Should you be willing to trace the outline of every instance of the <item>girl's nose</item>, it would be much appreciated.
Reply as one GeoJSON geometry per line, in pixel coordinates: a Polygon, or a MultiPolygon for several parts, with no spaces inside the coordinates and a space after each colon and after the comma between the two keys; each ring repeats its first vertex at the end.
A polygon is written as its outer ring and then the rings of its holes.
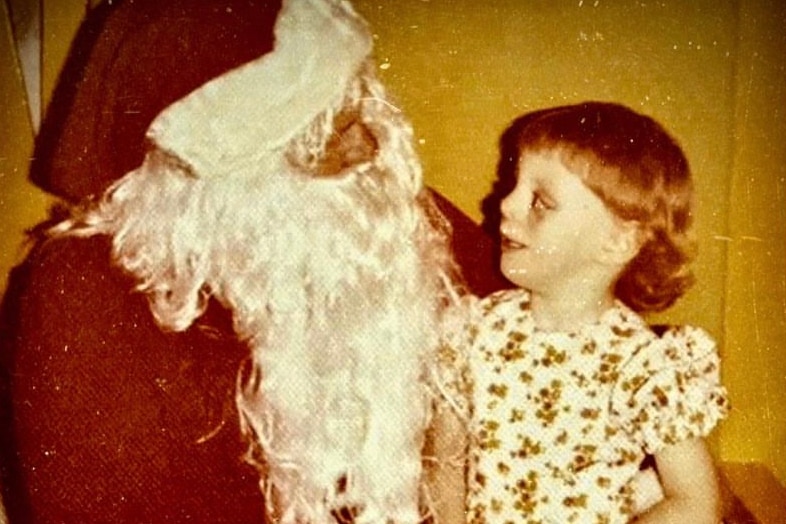
{"type": "Polygon", "coordinates": [[[503,198],[500,203],[500,211],[502,216],[509,219],[510,218],[510,209],[509,196],[508,196],[504,198],[503,198]]]}
{"type": "Polygon", "coordinates": [[[504,197],[500,203],[500,208],[501,214],[504,218],[511,219],[515,219],[520,218],[521,213],[519,208],[522,207],[515,204],[517,200],[516,195],[517,191],[514,189],[511,193],[504,197]]]}

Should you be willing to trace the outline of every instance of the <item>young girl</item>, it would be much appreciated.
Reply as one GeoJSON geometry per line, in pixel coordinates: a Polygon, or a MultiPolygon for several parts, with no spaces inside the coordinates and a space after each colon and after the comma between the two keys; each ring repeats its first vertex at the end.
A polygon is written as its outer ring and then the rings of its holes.
{"type": "Polygon", "coordinates": [[[444,409],[436,415],[434,443],[438,464],[432,483],[441,522],[506,523],[622,523],[631,521],[638,510],[631,485],[646,454],[654,456],[664,497],[634,519],[638,522],[719,522],[720,503],[713,465],[703,439],[728,410],[725,392],[719,381],[719,361],[714,342],[701,329],[677,326],[658,337],[639,314],[665,309],[684,293],[693,279],[688,269],[692,248],[690,238],[692,187],[687,160],[677,144],[656,121],[617,104],[593,102],[545,110],[525,120],[516,132],[517,176],[515,187],[501,202],[501,271],[516,287],[472,302],[469,319],[445,347],[442,383],[446,396],[459,415],[444,409]],[[458,423],[462,417],[469,422],[467,474],[460,458],[465,443],[458,423]]]}

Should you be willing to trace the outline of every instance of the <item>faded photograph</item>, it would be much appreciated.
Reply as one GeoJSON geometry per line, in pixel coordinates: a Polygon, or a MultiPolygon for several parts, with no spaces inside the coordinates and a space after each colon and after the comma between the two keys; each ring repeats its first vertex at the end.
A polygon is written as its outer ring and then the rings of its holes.
{"type": "Polygon", "coordinates": [[[229,0],[4,0],[0,14],[0,109],[6,130],[0,140],[0,295],[0,523],[152,522],[305,523],[687,522],[773,523],[786,521],[786,126],[785,7],[776,2],[511,1],[229,0]]]}

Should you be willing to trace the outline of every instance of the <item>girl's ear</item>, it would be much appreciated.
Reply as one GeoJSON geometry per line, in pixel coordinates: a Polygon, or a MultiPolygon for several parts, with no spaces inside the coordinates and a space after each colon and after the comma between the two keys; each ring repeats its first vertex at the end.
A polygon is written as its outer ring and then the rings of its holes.
{"type": "Polygon", "coordinates": [[[638,253],[645,240],[645,236],[638,221],[625,221],[619,220],[609,232],[607,236],[606,241],[601,247],[601,254],[602,262],[622,267],[632,260],[638,253]]]}

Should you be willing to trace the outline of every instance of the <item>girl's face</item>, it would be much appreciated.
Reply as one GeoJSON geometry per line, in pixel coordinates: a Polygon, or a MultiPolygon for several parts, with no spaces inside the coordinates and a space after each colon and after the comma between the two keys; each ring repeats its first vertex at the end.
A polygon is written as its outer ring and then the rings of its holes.
{"type": "Polygon", "coordinates": [[[544,292],[579,278],[593,278],[604,243],[618,223],[600,198],[585,185],[579,175],[567,168],[556,151],[544,151],[524,152],[519,160],[516,188],[501,202],[502,219],[501,224],[502,246],[501,271],[513,284],[535,291],[544,292]]]}

